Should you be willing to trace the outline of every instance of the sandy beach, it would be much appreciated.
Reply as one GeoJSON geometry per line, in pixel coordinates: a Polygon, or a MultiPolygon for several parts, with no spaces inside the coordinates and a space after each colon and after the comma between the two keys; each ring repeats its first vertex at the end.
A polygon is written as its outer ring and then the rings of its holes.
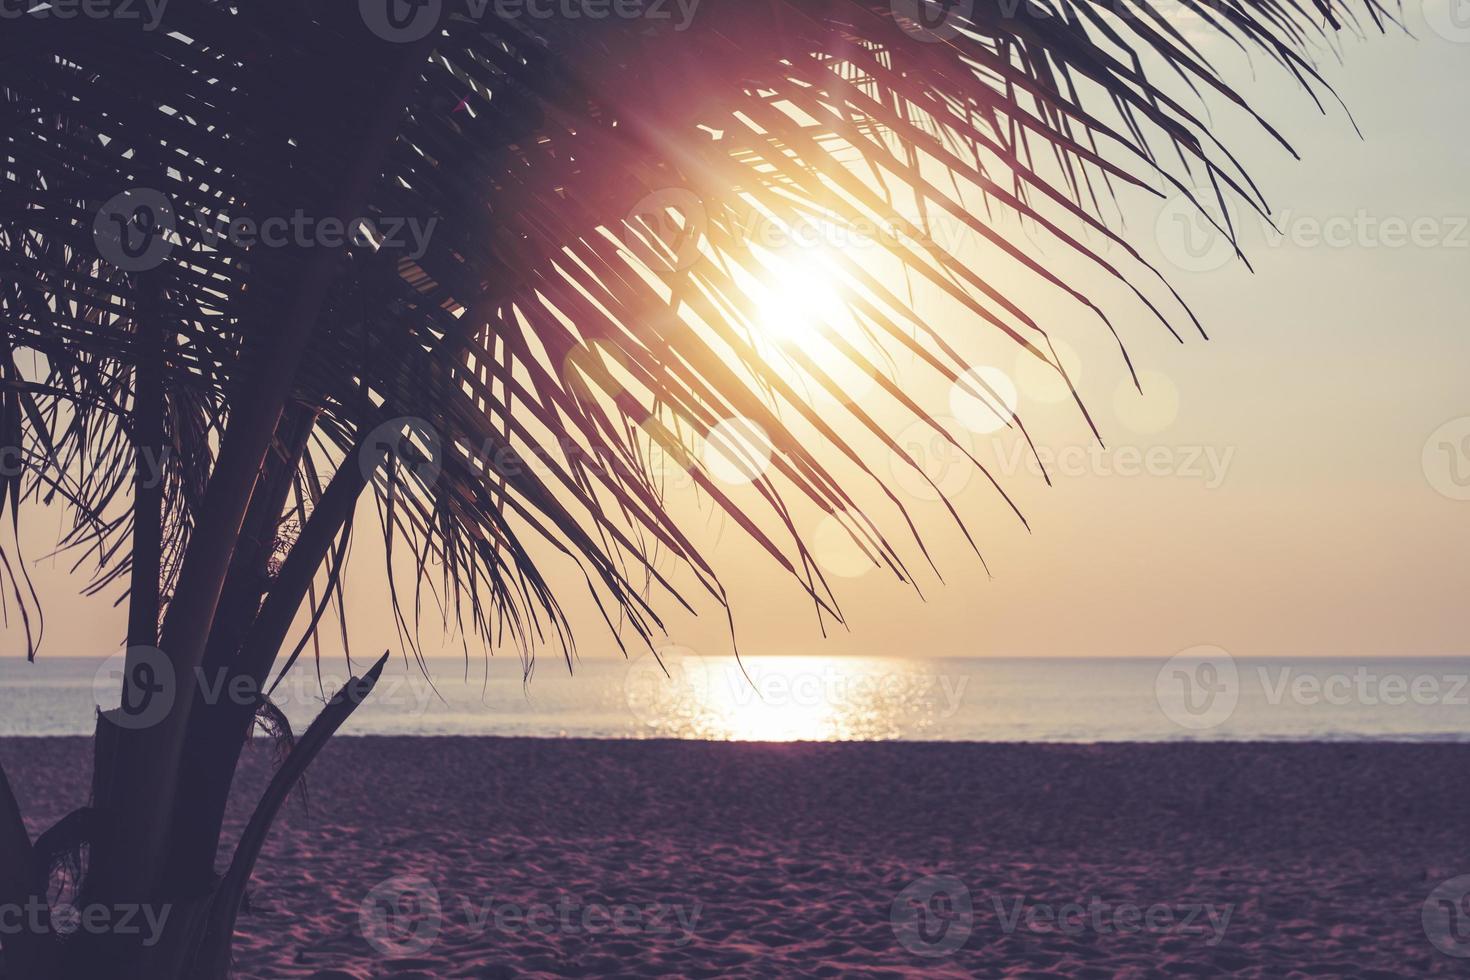
{"type": "MultiPolygon", "coordinates": [[[[681,974],[687,976],[1021,976],[1406,975],[1463,973],[1466,961],[1446,954],[1426,935],[1423,909],[1438,885],[1470,871],[1463,831],[1470,789],[1462,777],[1470,748],[1452,745],[1196,744],[1081,746],[949,744],[743,744],[460,738],[343,738],[331,745],[315,766],[305,800],[293,801],[269,841],[237,946],[238,975],[250,978],[408,978],[681,974]]],[[[84,740],[39,738],[0,741],[0,757],[37,829],[83,800],[89,764],[84,740]]],[[[241,795],[261,785],[270,760],[263,744],[247,760],[241,795]]]]}

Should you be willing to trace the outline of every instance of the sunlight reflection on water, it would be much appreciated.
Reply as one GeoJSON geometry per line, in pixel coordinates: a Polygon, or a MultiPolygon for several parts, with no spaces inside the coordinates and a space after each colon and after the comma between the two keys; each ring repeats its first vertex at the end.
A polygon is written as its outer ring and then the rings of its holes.
{"type": "Polygon", "coordinates": [[[769,741],[918,738],[957,710],[963,684],[925,664],[880,658],[770,657],[748,658],[742,664],[731,657],[704,657],[680,646],[660,650],[662,665],[650,655],[630,668],[624,690],[630,708],[641,722],[661,737],[769,741]]]}

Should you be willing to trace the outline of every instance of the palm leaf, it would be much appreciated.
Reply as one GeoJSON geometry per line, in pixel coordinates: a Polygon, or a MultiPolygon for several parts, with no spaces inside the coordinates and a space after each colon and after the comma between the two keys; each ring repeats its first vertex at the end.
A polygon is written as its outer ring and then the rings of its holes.
{"type": "MultiPolygon", "coordinates": [[[[902,454],[873,414],[853,406],[845,422],[823,416],[804,395],[812,387],[836,394],[833,362],[880,378],[879,390],[903,412],[942,427],[887,377],[882,360],[839,337],[832,363],[801,355],[774,371],[748,285],[764,268],[742,237],[751,222],[895,228],[885,245],[900,280],[841,254],[829,275],[863,329],[948,384],[962,383],[967,366],[954,341],[966,331],[990,331],[1053,365],[1046,329],[1017,297],[1052,288],[1110,331],[1127,307],[1109,313],[1005,226],[1014,220],[1117,283],[1167,329],[1193,316],[1103,215],[1116,185],[1180,191],[1204,185],[1264,208],[1257,191],[1202,118],[1211,98],[1258,118],[1171,19],[1145,4],[1114,6],[1084,0],[959,6],[937,42],[883,4],[851,0],[704,1],[686,31],[664,21],[475,19],[449,5],[366,208],[379,230],[401,217],[437,222],[422,255],[367,245],[343,250],[290,398],[314,413],[313,434],[293,476],[297,520],[307,520],[323,474],[350,463],[365,438],[390,418],[422,419],[443,450],[432,482],[397,467],[373,479],[385,537],[402,541],[417,575],[403,627],[411,635],[431,567],[444,616],[493,643],[511,640],[525,651],[571,632],[544,569],[553,553],[580,563],[600,608],[644,638],[658,633],[656,590],[673,591],[649,560],[653,546],[680,557],[708,596],[725,601],[716,568],[675,524],[645,456],[650,438],[689,464],[694,483],[829,612],[838,608],[798,532],[793,503],[842,516],[859,546],[905,581],[913,578],[887,525],[916,539],[900,498],[863,459],[852,434],[861,431],[902,454]],[[707,473],[693,447],[727,416],[755,420],[775,448],[770,470],[738,501],[707,473]],[[942,329],[917,317],[907,291],[920,281],[971,314],[971,323],[942,329]],[[843,458],[880,489],[888,513],[863,517],[832,463],[843,458]],[[935,230],[947,224],[990,244],[1011,268],[969,265],[935,230]]],[[[175,0],[162,30],[147,34],[121,21],[20,21],[0,39],[9,207],[0,222],[7,284],[0,301],[10,353],[1,418],[37,457],[56,461],[0,500],[15,509],[27,495],[57,494],[74,505],[78,524],[68,539],[110,584],[129,564],[125,490],[142,352],[137,310],[150,302],[162,323],[167,466],[161,593],[166,606],[235,395],[272,352],[263,319],[290,286],[281,255],[210,235],[226,217],[319,214],[382,48],[349,8],[175,0]],[[96,211],[112,195],[139,186],[165,193],[177,216],[177,241],[166,264],[146,273],[123,273],[99,258],[92,234],[96,211]]],[[[1193,25],[1263,54],[1316,99],[1326,91],[1308,53],[1356,15],[1383,22],[1377,3],[1181,2],[1193,25]]],[[[22,599],[18,566],[5,562],[13,598],[22,599]]]]}

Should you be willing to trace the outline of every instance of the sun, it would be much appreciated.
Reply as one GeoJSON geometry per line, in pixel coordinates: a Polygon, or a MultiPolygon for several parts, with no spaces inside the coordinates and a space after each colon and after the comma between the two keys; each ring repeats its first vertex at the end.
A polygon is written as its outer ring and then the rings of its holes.
{"type": "Polygon", "coordinates": [[[851,304],[852,296],[842,287],[843,277],[834,255],[824,249],[796,248],[762,254],[762,269],[757,280],[749,284],[755,307],[755,342],[770,367],[816,405],[855,402],[873,393],[886,356],[880,346],[860,326],[851,304]],[[812,369],[825,376],[822,384],[809,374],[812,369]]]}
{"type": "Polygon", "coordinates": [[[774,253],[759,286],[760,327],[769,340],[779,344],[807,344],[826,333],[851,331],[852,314],[841,292],[835,284],[837,272],[830,261],[819,255],[799,251],[774,253]]]}

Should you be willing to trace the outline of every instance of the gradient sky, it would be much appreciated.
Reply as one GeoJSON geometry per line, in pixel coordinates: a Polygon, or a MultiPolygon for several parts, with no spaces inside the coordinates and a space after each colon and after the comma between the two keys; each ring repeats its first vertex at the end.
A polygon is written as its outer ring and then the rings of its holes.
{"type": "MultiPolygon", "coordinates": [[[[712,546],[733,601],[741,652],[922,655],[1170,655],[1194,645],[1215,644],[1237,655],[1464,655],[1464,563],[1470,551],[1470,504],[1437,492],[1449,470],[1426,475],[1425,442],[1445,422],[1470,415],[1470,227],[1470,144],[1461,124],[1470,96],[1470,25],[1457,34],[1442,6],[1429,9],[1442,31],[1427,29],[1420,9],[1406,11],[1407,26],[1418,35],[1344,41],[1344,64],[1325,67],[1365,135],[1360,141],[1341,111],[1322,115],[1272,73],[1241,87],[1293,141],[1303,158],[1299,164],[1238,123],[1222,120],[1221,133],[1244,160],[1291,235],[1276,245],[1249,222],[1243,239],[1255,268],[1204,269],[1169,236],[1179,230],[1157,200],[1126,202],[1132,237],[1165,269],[1212,335],[1180,345],[1139,315],[1119,322],[1131,353],[1145,375],[1147,399],[1126,390],[1121,366],[1092,326],[1056,332],[1080,355],[1079,387],[1111,448],[1107,455],[1070,455],[1049,489],[1003,442],[974,437],[1033,526],[1028,535],[978,477],[963,485],[955,498],[986,552],[990,579],[932,503],[913,503],[946,584],[920,568],[925,601],[884,574],[833,577],[851,628],[821,640],[810,602],[740,535],[712,524],[695,541],[712,546]],[[1374,229],[1392,219],[1430,219],[1440,245],[1390,247],[1365,239],[1344,247],[1310,243],[1314,223],[1336,218],[1374,229]],[[1157,475],[1117,473],[1152,451],[1157,475]]],[[[34,560],[54,534],[55,516],[34,512],[24,534],[48,614],[45,656],[105,655],[115,650],[124,617],[106,601],[72,598],[81,582],[58,563],[34,560]]],[[[1046,386],[1015,371],[1022,415],[1048,449],[1085,446],[1075,409],[1050,403],[1046,386]]],[[[349,606],[358,654],[396,644],[371,573],[360,580],[349,606]]],[[[670,621],[671,639],[711,654],[729,650],[726,624],[716,608],[670,621]]],[[[607,654],[611,646],[590,617],[580,617],[582,655],[607,654]]],[[[3,632],[5,654],[20,652],[14,621],[3,632]]]]}

